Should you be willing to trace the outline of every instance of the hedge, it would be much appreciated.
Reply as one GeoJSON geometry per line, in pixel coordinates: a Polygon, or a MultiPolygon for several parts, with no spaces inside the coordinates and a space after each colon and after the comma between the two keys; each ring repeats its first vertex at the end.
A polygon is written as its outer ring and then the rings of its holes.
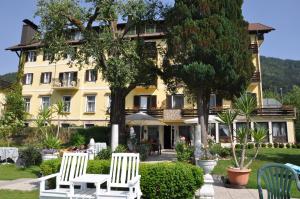
{"type": "Polygon", "coordinates": [[[78,129],[77,130],[76,132],[84,136],[85,138],[85,144],[88,144],[91,138],[94,138],[95,142],[104,142],[108,144],[110,143],[111,139],[111,132],[110,127],[100,126],[96,126],[94,127],[78,129]]]}
{"type": "MultiPolygon", "coordinates": [[[[196,166],[190,164],[177,162],[175,163],[140,163],[141,187],[143,195],[143,198],[160,199],[172,199],[193,198],[195,191],[203,185],[203,173],[202,169],[196,166]]],[[[110,166],[110,160],[90,160],[88,163],[87,173],[95,173],[108,174],[110,166]]],[[[48,175],[59,171],[60,160],[58,159],[56,160],[52,160],[44,161],[41,166],[41,171],[43,175],[48,175]]]]}

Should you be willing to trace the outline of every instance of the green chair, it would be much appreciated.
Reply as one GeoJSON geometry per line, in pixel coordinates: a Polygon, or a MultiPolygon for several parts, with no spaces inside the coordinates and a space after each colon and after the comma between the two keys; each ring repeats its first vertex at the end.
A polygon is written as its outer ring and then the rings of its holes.
{"type": "Polygon", "coordinates": [[[300,192],[300,184],[298,174],[291,168],[283,164],[274,163],[270,163],[265,165],[259,169],[257,174],[257,178],[259,197],[261,199],[263,199],[262,184],[263,181],[268,195],[268,199],[289,199],[290,197],[291,185],[293,181],[295,181],[298,189],[300,192]]]}

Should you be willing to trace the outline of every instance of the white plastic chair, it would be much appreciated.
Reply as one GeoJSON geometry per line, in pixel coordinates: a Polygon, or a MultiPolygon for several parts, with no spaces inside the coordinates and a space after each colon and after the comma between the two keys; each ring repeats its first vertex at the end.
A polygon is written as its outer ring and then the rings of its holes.
{"type": "MultiPolygon", "coordinates": [[[[87,165],[88,161],[88,154],[86,153],[64,153],[63,156],[59,173],[57,173],[46,176],[39,178],[40,184],[40,199],[66,198],[70,198],[68,196],[70,192],[70,180],[80,176],[86,174],[87,165]],[[54,189],[46,189],[46,181],[52,178],[56,178],[56,188],[54,189]]],[[[84,185],[80,185],[80,190],[86,190],[86,186],[84,185]]]]}
{"type": "Polygon", "coordinates": [[[139,169],[139,165],[140,161],[139,158],[139,154],[131,153],[113,153],[112,156],[110,168],[110,174],[109,180],[107,183],[107,190],[97,195],[97,199],[122,199],[120,198],[129,199],[135,199],[133,198],[141,199],[142,193],[140,187],[140,180],[141,176],[138,175],[139,169]]]}

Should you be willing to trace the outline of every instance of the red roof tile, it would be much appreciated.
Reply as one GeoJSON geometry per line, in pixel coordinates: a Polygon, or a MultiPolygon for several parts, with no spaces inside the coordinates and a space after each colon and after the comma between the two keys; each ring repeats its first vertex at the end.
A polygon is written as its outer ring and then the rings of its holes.
{"type": "Polygon", "coordinates": [[[264,25],[260,23],[249,23],[248,28],[249,32],[262,32],[266,33],[276,29],[273,28],[265,25],[264,25]]]}

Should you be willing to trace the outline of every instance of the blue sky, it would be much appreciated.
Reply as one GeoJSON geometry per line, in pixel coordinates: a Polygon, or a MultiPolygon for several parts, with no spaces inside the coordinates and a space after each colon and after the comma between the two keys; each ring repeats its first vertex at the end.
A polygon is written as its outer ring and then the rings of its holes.
{"type": "MultiPolygon", "coordinates": [[[[300,0],[244,0],[243,11],[246,20],[250,22],[259,22],[274,27],[276,30],[266,35],[264,44],[261,49],[261,54],[267,56],[289,59],[300,60],[300,10],[299,12],[300,4],[300,0]]],[[[26,18],[36,21],[33,17],[36,7],[36,0],[1,0],[0,9],[0,28],[0,74],[17,71],[18,59],[17,55],[14,53],[9,51],[5,51],[5,48],[19,43],[21,34],[22,20],[26,18]]],[[[165,0],[165,2],[172,2],[172,0],[165,0]]]]}

